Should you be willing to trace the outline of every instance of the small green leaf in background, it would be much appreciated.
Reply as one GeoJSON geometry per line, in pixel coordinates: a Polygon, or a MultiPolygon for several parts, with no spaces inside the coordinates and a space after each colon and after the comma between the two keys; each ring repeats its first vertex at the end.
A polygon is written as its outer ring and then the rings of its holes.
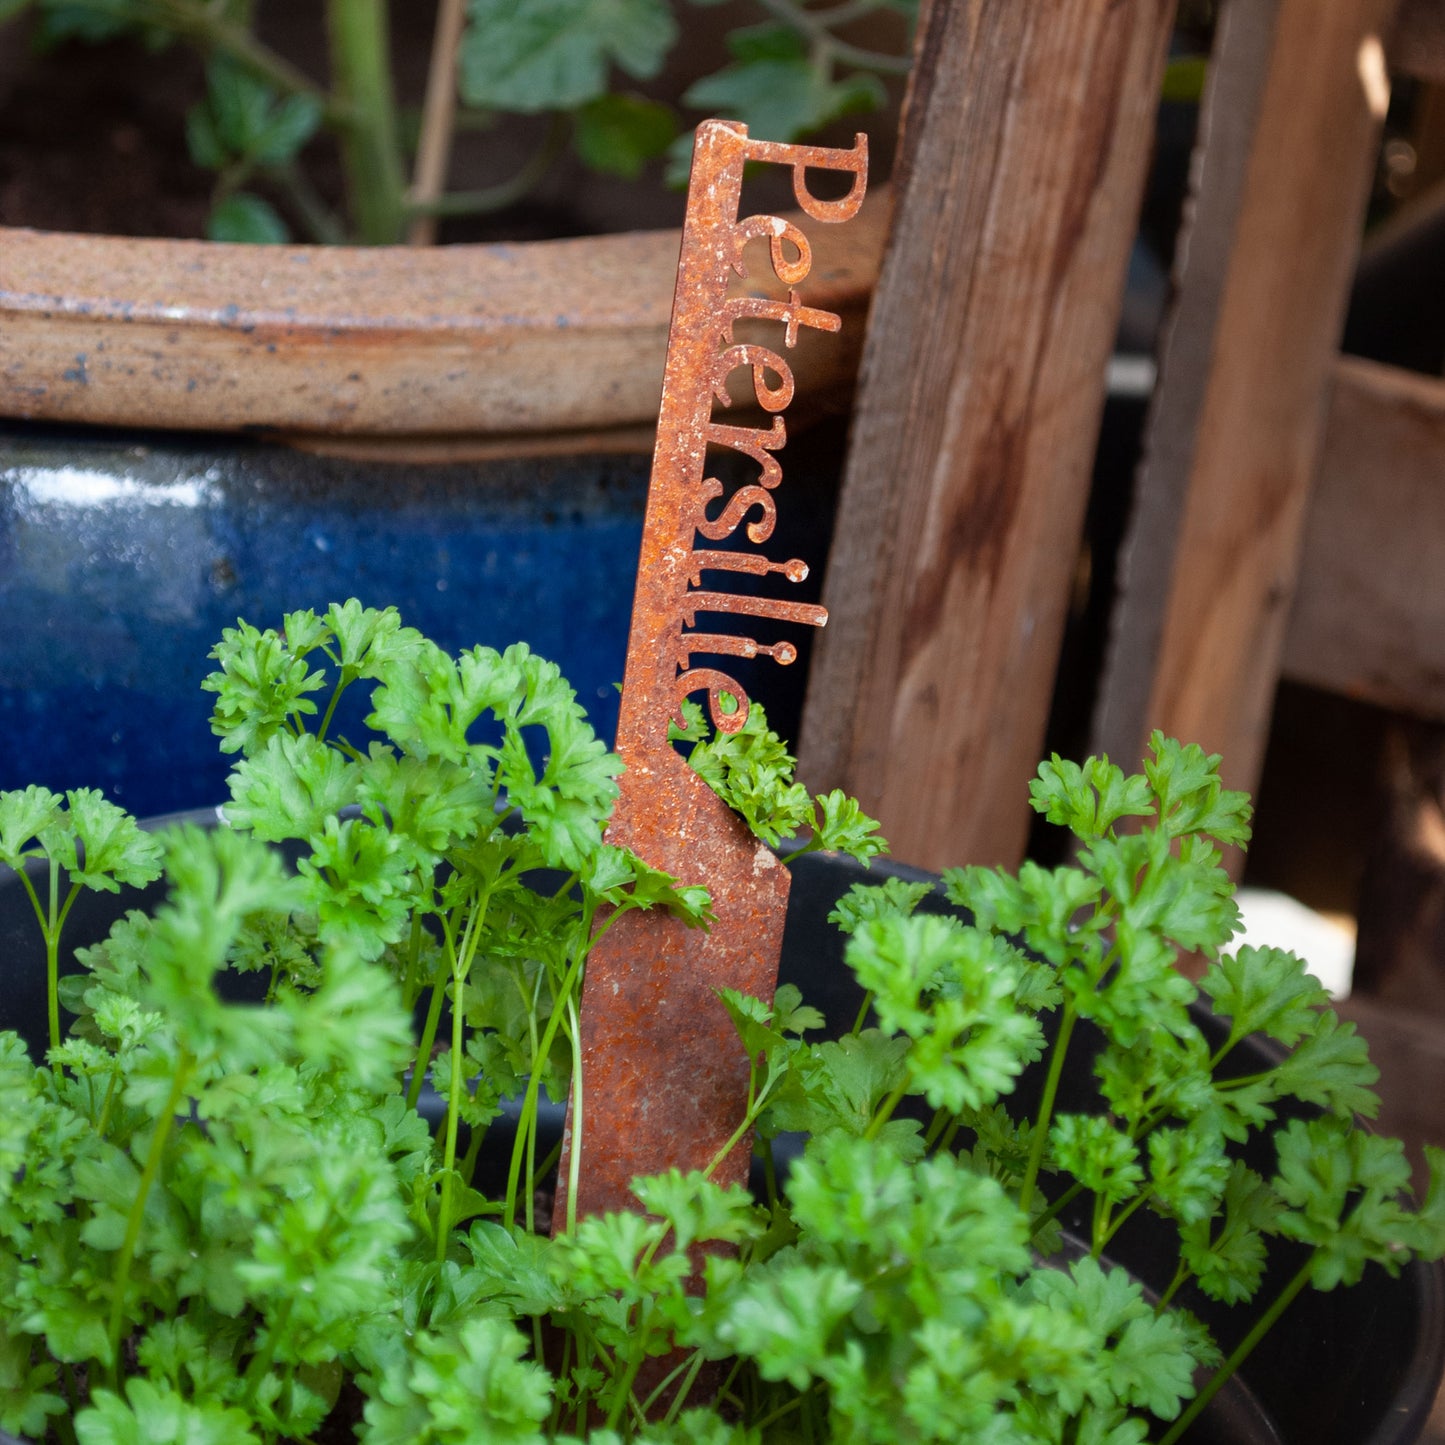
{"type": "Polygon", "coordinates": [[[106,41],[129,33],[144,33],[146,29],[135,20],[133,5],[127,0],[40,0],[32,41],[43,51],[72,38],[88,42],[106,41]]]}
{"type": "Polygon", "coordinates": [[[678,30],[665,0],[470,0],[459,62],[460,93],[469,105],[528,113],[575,108],[605,93],[609,62],[639,80],[657,74],[678,30]]]}
{"type": "Polygon", "coordinates": [[[154,836],[141,830],[131,816],[91,788],[67,792],[72,835],[67,835],[55,852],[73,881],[98,891],[118,892],[120,883],[140,888],[160,876],[161,846],[154,836]]]}
{"type": "Polygon", "coordinates": [[[727,41],[736,63],[695,83],[684,95],[685,103],[711,113],[732,116],[746,123],[751,134],[772,140],[791,141],[843,116],[886,104],[886,91],[881,81],[871,74],[857,73],[836,80],[811,62],[800,36],[784,26],[767,25],[734,32],[727,41]]]}
{"type": "Polygon", "coordinates": [[[186,115],[187,142],[194,162],[215,170],[232,161],[249,161],[262,166],[279,166],[291,161],[319,127],[321,119],[321,104],[312,96],[296,95],[281,99],[271,87],[235,63],[216,58],[207,68],[207,97],[186,115]]]}
{"type": "Polygon", "coordinates": [[[95,1390],[90,1406],[75,1418],[75,1432],[82,1445],[200,1445],[249,1445],[255,1439],[244,1412],[218,1403],[188,1403],[169,1386],[134,1377],[126,1383],[125,1399],[110,1390],[95,1390]]]}
{"type": "Polygon", "coordinates": [[[827,920],[849,936],[864,922],[871,918],[900,914],[909,915],[934,888],[930,882],[908,882],[898,877],[888,877],[879,886],[856,883],[839,899],[827,920]]]}
{"type": "Polygon", "coordinates": [[[31,4],[33,0],[0,0],[0,22],[8,20],[18,15],[31,4]]]}
{"type": "Polygon", "coordinates": [[[207,220],[207,236],[211,241],[261,244],[284,244],[289,238],[289,229],[270,203],[253,193],[239,192],[228,197],[213,208],[207,220]]]}
{"type": "Polygon", "coordinates": [[[579,157],[594,171],[636,180],[646,161],[664,153],[672,142],[677,130],[676,118],[668,106],[633,95],[605,95],[588,102],[576,112],[573,143],[579,157]]]}
{"type": "Polygon", "coordinates": [[[39,839],[60,824],[62,815],[62,798],[44,787],[31,785],[23,789],[0,793],[0,861],[17,870],[23,868],[25,857],[39,853],[39,846],[27,849],[27,845],[39,843],[39,839]]]}
{"type": "Polygon", "coordinates": [[[888,844],[878,833],[880,823],[863,813],[856,800],[838,788],[829,793],[816,795],[817,811],[815,827],[818,842],[824,851],[844,852],[867,867],[871,858],[888,852],[888,844]]]}

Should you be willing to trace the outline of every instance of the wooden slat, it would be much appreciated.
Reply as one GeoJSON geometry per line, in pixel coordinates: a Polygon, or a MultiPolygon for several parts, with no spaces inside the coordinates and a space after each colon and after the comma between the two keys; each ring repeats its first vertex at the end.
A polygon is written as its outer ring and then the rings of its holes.
{"type": "MultiPolygon", "coordinates": [[[[377,249],[255,246],[58,234],[0,228],[0,417],[207,429],[263,428],[360,436],[534,435],[655,423],[679,241],[676,230],[512,245],[377,249]]],[[[888,212],[886,190],[848,227],[823,227],[806,290],[806,302],[844,315],[842,339],[801,332],[794,369],[803,395],[850,390],[888,212]]]]}
{"type": "Polygon", "coordinates": [[[1124,565],[1095,743],[1124,761],[1135,759],[1154,726],[1222,753],[1230,785],[1253,788],[1260,767],[1348,282],[1355,258],[1382,108],[1379,34],[1386,33],[1397,0],[1233,0],[1227,9],[1208,103],[1205,164],[1192,230],[1186,235],[1178,311],[1167,343],[1124,565]],[[1208,138],[1259,87],[1246,145],[1231,136],[1227,163],[1210,170],[1208,138]],[[1267,65],[1260,71],[1258,27],[1271,18],[1267,65]]]}
{"type": "Polygon", "coordinates": [[[1445,381],[1346,357],[1337,363],[1319,472],[1305,527],[1299,582],[1284,639],[1283,672],[1295,680],[1405,712],[1445,720],[1445,381]]]}
{"type": "Polygon", "coordinates": [[[832,616],[815,653],[802,741],[802,768],[814,785],[844,786],[880,817],[899,857],[922,865],[1015,860],[1023,849],[1027,787],[1042,739],[1130,242],[1135,231],[1173,0],[938,1],[920,34],[900,167],[895,173],[896,217],[870,319],[851,447],[825,595],[832,616]]]}

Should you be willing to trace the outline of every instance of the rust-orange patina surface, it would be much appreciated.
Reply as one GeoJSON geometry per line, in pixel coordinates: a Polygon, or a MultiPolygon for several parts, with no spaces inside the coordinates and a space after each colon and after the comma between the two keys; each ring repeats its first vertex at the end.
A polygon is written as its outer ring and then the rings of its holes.
{"type": "MultiPolygon", "coordinates": [[[[796,344],[800,327],[838,331],[837,315],[805,306],[796,290],[813,264],[810,242],[797,224],[773,215],[738,216],[744,165],[750,161],[789,166],[803,216],[822,222],[845,222],[858,212],[866,185],[866,138],[849,150],[752,141],[741,124],[709,120],[698,129],[672,315],[659,425],[639,566],[617,740],[626,769],[608,838],[681,881],[709,888],[717,920],[707,932],[658,912],[629,912],[598,941],[589,958],[582,1007],[583,1112],[576,1206],[579,1215],[635,1207],[630,1180],[668,1169],[708,1169],[720,1184],[745,1180],[749,1151],[744,1143],[716,1165],[717,1156],[744,1119],[749,1063],[715,990],[727,986],[769,1000],[774,992],[788,891],[788,871],[694,772],[669,740],[667,728],[687,694],[706,692],[712,724],[725,732],[743,726],[749,705],[745,691],[716,663],[764,654],[785,665],[795,660],[796,647],[697,625],[701,614],[823,626],[823,608],[780,598],[746,597],[703,587],[704,574],[776,575],[794,584],[808,575],[803,560],[698,547],[698,538],[719,542],[742,527],[749,542],[760,547],[772,534],[783,467],[775,455],[786,439],[783,411],[793,397],[793,373],[778,350],[734,335],[737,321],[780,323],[784,350],[796,344]],[[710,514],[725,487],[706,475],[708,446],[737,450],[759,465],[757,480],[735,490],[710,514]],[[744,249],[760,239],[785,296],[728,294],[730,274],[744,275],[744,249]],[[712,421],[713,404],[731,405],[728,380],[745,370],[755,403],[772,418],[765,427],[727,425],[712,421]],[[846,196],[822,201],[808,189],[808,169],[842,172],[851,178],[846,196]]],[[[561,1178],[566,1181],[576,1121],[570,1116],[561,1178]]]]}

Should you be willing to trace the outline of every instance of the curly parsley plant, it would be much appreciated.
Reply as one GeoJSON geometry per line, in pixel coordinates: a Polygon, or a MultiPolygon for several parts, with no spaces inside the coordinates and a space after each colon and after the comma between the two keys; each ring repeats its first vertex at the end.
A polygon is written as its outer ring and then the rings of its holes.
{"type": "MultiPolygon", "coordinates": [[[[596,738],[558,670],[522,646],[449,655],[385,612],[350,601],[264,631],[240,622],[216,647],[214,731],[234,761],[224,827],[151,835],[93,792],[0,794],[0,858],[19,873],[44,939],[49,999],[45,1059],[0,1034],[0,1429],[63,1445],[359,1439],[381,1445],[545,1442],[989,1441],[991,1445],[1137,1445],[1153,1430],[1171,1444],[1294,1295],[1445,1253],[1444,1154],[1430,1150],[1430,1192],[1412,1207],[1402,1148],[1355,1126],[1376,1107],[1364,1047],[1296,957],[1273,950],[1222,951],[1237,921],[1218,847],[1247,841],[1247,801],[1219,786],[1218,759],[1158,737],[1140,777],[1101,760],[1043,765],[1033,805],[1080,838],[1076,865],[945,874],[957,915],[918,912],[927,884],[856,886],[834,910],[865,1000],[851,1028],[832,1038],[792,986],[769,1002],[723,993],[753,1068],[745,1110],[767,1181],[760,1198],[681,1172],[636,1181],[637,1213],[544,1222],[556,1158],[539,1128],[543,1104],[580,1086],[579,997],[589,947],[627,909],[660,906],[705,927],[710,900],[602,841],[621,764],[596,738]],[[78,890],[134,887],[165,871],[170,898],[153,916],[132,910],[62,978],[62,933],[78,890]],[[1110,1260],[1119,1231],[1146,1209],[1173,1226],[1176,1272],[1158,1299],[1110,1260]],[[1200,1296],[1250,1309],[1253,1322],[1227,1360],[1185,1304],[1200,1296]],[[1079,1113],[1061,1091],[1066,1059],[1089,1049],[1103,1108],[1079,1113]],[[1176,957],[1202,951],[1217,1028],[1204,1032],[1176,957]],[[339,698],[369,688],[366,740],[339,735],[339,698]],[[1258,1299],[1274,1240],[1297,1249],[1283,1291],[1258,1299]],[[1260,1032],[1277,1041],[1277,1062],[1240,1070],[1236,1050],[1260,1032]],[[784,1132],[807,1136],[785,1179],[770,1145],[784,1132]],[[490,1173],[488,1126],[515,1120],[490,1173]],[[1250,1139],[1266,1141],[1269,1170],[1243,1161],[1250,1139]],[[253,975],[254,1002],[234,1002],[235,973],[253,975]]],[[[875,826],[841,793],[810,797],[792,778],[792,760],[757,708],[739,734],[709,736],[693,712],[677,735],[700,775],[785,853],[840,848],[864,861],[884,850],[875,826]]]]}

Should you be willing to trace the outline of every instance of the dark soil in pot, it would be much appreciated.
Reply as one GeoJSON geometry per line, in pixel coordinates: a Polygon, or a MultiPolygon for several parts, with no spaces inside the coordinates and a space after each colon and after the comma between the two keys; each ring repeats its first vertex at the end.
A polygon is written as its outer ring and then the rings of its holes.
{"type": "MultiPolygon", "coordinates": [[[[1394,1280],[1373,1266],[1354,1289],[1303,1293],[1246,1364],[1237,1380],[1220,1393],[1186,1438],[1190,1445],[1406,1445],[1420,1437],[1445,1363],[1445,1271],[1416,1263],[1394,1280]]],[[[826,918],[836,899],[853,883],[893,873],[916,880],[928,876],[890,863],[876,864],[870,875],[840,856],[810,855],[795,863],[780,979],[796,984],[839,1033],[851,1026],[862,997],[843,961],[842,937],[826,918]]],[[[28,901],[12,875],[0,881],[0,1028],[17,1028],[36,1050],[44,1031],[44,966],[28,901]]],[[[1109,1255],[1155,1291],[1167,1283],[1175,1263],[1166,1232],[1142,1210],[1119,1237],[1109,1255]]],[[[66,952],[104,937],[113,919],[129,907],[155,905],[162,891],[158,885],[140,895],[83,894],[77,901],[66,940],[66,952]]],[[[1087,1107],[1095,1089],[1087,1046],[1072,1049],[1061,1094],[1061,1108],[1087,1107]]],[[[1226,1351],[1249,1329],[1248,1309],[1232,1312],[1200,1297],[1179,1301],[1207,1318],[1226,1351]]],[[[1066,1228],[1086,1218],[1089,1204],[1082,1200],[1064,1218],[1066,1228]]],[[[511,1139],[511,1122],[505,1117],[492,1127],[501,1142],[511,1139]]],[[[948,910],[940,892],[924,902],[924,909],[948,910]]],[[[1282,1258],[1273,1269],[1284,1278],[1297,1266],[1282,1258]]],[[[192,821],[213,822],[214,810],[185,816],[192,821]]],[[[1261,1067],[1269,1061],[1262,1052],[1244,1067],[1261,1067]]],[[[561,1108],[555,1108],[551,1123],[560,1135],[561,1108]]],[[[789,1140],[778,1141],[785,1166],[789,1140]]],[[[1039,1086],[1026,1075],[1020,1090],[1039,1086]]],[[[1,1433],[0,1445],[19,1445],[1,1433]]]]}

